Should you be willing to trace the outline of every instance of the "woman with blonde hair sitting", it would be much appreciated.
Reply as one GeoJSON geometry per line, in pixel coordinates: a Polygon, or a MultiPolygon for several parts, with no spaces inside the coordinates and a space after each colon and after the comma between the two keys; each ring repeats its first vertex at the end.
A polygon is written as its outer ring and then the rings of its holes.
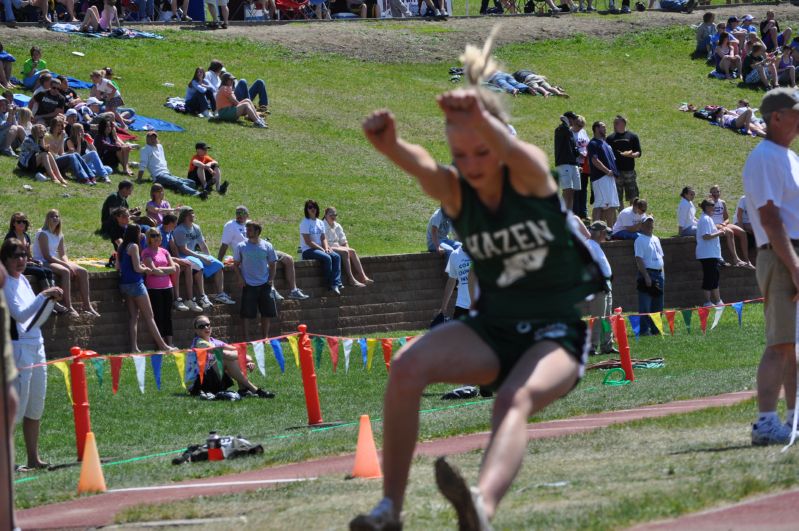
{"type": "Polygon", "coordinates": [[[347,239],[342,227],[336,220],[337,216],[337,210],[333,207],[328,207],[325,211],[324,216],[326,236],[329,245],[332,250],[341,256],[342,268],[351,285],[357,287],[364,287],[368,284],[372,284],[374,281],[366,276],[359,258],[356,251],[349,247],[347,239]]]}

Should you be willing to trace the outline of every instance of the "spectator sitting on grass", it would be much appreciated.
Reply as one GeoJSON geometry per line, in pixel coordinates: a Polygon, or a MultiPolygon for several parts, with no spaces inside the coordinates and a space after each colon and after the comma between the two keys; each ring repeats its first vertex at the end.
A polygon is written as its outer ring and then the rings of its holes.
{"type": "Polygon", "coordinates": [[[66,134],[64,131],[64,120],[63,116],[57,116],[51,120],[49,132],[45,136],[45,143],[50,153],[54,156],[59,169],[63,173],[70,170],[77,182],[92,185],[96,185],[96,176],[94,170],[92,170],[80,155],[74,152],[65,153],[66,134]]]}
{"type": "Polygon", "coordinates": [[[738,48],[736,50],[737,54],[741,55],[741,46],[748,34],[748,30],[739,25],[739,19],[734,14],[728,18],[725,28],[725,31],[731,35],[731,43],[737,43],[738,48]]]}
{"type": "MultiPolygon", "coordinates": [[[[33,46],[30,50],[30,58],[24,62],[22,68],[23,86],[29,90],[33,90],[35,85],[38,80],[41,73],[47,69],[47,63],[42,57],[42,52],[40,46],[33,46]]],[[[45,15],[47,7],[47,2],[42,0],[42,10],[45,15]]]]}
{"type": "Polygon", "coordinates": [[[17,87],[11,82],[12,72],[12,64],[16,61],[15,57],[4,50],[2,43],[0,43],[0,89],[14,90],[17,87]]]}
{"type": "Polygon", "coordinates": [[[792,88],[796,88],[796,65],[792,52],[792,48],[789,46],[784,46],[777,66],[777,79],[779,83],[787,84],[792,88]]]}
{"type": "Polygon", "coordinates": [[[336,295],[340,295],[340,289],[343,285],[341,281],[341,257],[331,249],[326,239],[324,222],[318,219],[319,213],[318,203],[312,200],[306,200],[304,207],[304,218],[299,225],[300,239],[300,246],[303,260],[316,260],[320,263],[328,290],[336,295]]]}
{"type": "Polygon", "coordinates": [[[753,49],[756,44],[763,44],[759,37],[758,38],[757,33],[748,33],[744,41],[741,56],[745,58],[750,55],[753,49]]]}
{"type": "Polygon", "coordinates": [[[356,251],[349,246],[346,236],[340,224],[336,221],[337,217],[337,213],[336,209],[332,207],[328,207],[325,211],[324,218],[327,241],[332,250],[340,255],[342,262],[342,268],[351,285],[358,287],[364,287],[369,284],[373,284],[375,282],[367,277],[356,251]]]}
{"type": "Polygon", "coordinates": [[[621,210],[613,227],[612,232],[612,239],[617,240],[634,240],[638,238],[642,220],[647,210],[647,202],[639,198],[634,198],[630,206],[621,210]]]}
{"type": "MultiPolygon", "coordinates": [[[[30,109],[26,107],[17,107],[18,123],[20,127],[22,127],[25,132],[25,136],[30,135],[32,129],[33,123],[33,117],[32,113],[30,109]]],[[[10,99],[4,95],[7,101],[13,101],[13,93],[10,99]]]]}
{"type": "Polygon", "coordinates": [[[75,123],[72,127],[65,145],[65,151],[68,153],[75,153],[81,156],[84,161],[93,171],[96,177],[107,184],[111,182],[109,176],[112,172],[111,167],[104,165],[101,160],[93,144],[88,140],[92,138],[85,133],[83,125],[79,123],[75,123]]]}
{"type": "MultiPolygon", "coordinates": [[[[48,91],[50,87],[51,81],[54,78],[49,70],[43,70],[40,74],[37,80],[34,85],[33,89],[33,97],[43,91],[48,91]]],[[[28,105],[31,106],[33,102],[29,101],[28,105]]]]}
{"type": "Polygon", "coordinates": [[[732,79],[736,77],[735,71],[741,72],[742,61],[741,58],[735,51],[730,42],[730,35],[725,31],[719,33],[718,41],[714,51],[714,59],[717,72],[724,73],[727,79],[732,79]]]}
{"type": "Polygon", "coordinates": [[[172,175],[168,168],[163,147],[158,140],[158,132],[149,130],[146,135],[146,146],[140,150],[140,159],[137,182],[141,182],[145,169],[149,172],[152,180],[163,188],[167,188],[182,194],[199,197],[202,201],[206,199],[208,192],[202,188],[198,189],[197,181],[187,178],[182,178],[172,175]]]}
{"type": "Polygon", "coordinates": [[[87,8],[84,19],[80,27],[80,31],[89,33],[100,32],[106,32],[111,31],[113,23],[119,28],[121,25],[116,6],[116,0],[103,0],[102,12],[100,12],[96,6],[92,5],[87,8]]]}
{"type": "Polygon", "coordinates": [[[215,189],[221,195],[225,195],[229,185],[228,181],[221,182],[221,170],[217,161],[208,155],[208,151],[212,148],[203,142],[199,142],[195,144],[195,155],[191,158],[188,174],[188,179],[195,183],[196,188],[206,192],[209,192],[215,189]]]}
{"type": "Polygon", "coordinates": [[[429,252],[434,252],[445,255],[448,259],[449,254],[456,248],[461,246],[461,242],[449,238],[449,235],[452,230],[452,220],[445,214],[441,208],[437,208],[434,212],[428,222],[427,229],[427,248],[429,252]]]}
{"type": "MultiPolygon", "coordinates": [[[[238,244],[246,240],[246,226],[249,216],[249,211],[247,207],[243,205],[238,205],[235,211],[235,218],[225,223],[221,239],[221,242],[217,257],[221,261],[225,260],[226,251],[235,249],[238,244]]],[[[289,299],[302,300],[309,298],[309,296],[303,293],[296,285],[296,276],[293,257],[283,251],[275,250],[278,260],[282,264],[286,280],[290,288],[289,299]]],[[[273,282],[273,297],[277,300],[283,300],[283,298],[274,287],[273,282]]],[[[265,241],[269,242],[269,238],[264,237],[265,241]]]]}
{"type": "MultiPolygon", "coordinates": [[[[178,249],[179,257],[187,259],[193,264],[194,268],[202,270],[205,278],[209,279],[213,278],[217,293],[214,300],[223,304],[236,304],[224,291],[224,266],[222,262],[211,256],[201,230],[199,226],[194,223],[195,216],[192,207],[185,206],[179,211],[178,224],[174,232],[174,241],[178,249]]],[[[204,307],[210,304],[208,297],[204,294],[201,299],[204,307]]]]}
{"type": "Polygon", "coordinates": [[[133,215],[140,215],[140,209],[136,208],[130,209],[127,199],[133,194],[134,186],[132,182],[127,180],[123,180],[118,183],[118,191],[107,196],[101,208],[101,233],[108,238],[115,222],[111,215],[112,211],[120,207],[128,208],[133,215]]]}
{"type": "Polygon", "coordinates": [[[680,193],[681,199],[679,204],[677,213],[678,221],[678,236],[695,236],[697,228],[696,209],[693,203],[695,192],[691,186],[685,186],[680,193]]]}
{"type": "MultiPolygon", "coordinates": [[[[185,382],[191,396],[206,395],[215,395],[220,392],[224,392],[236,382],[239,386],[239,396],[247,397],[274,398],[275,393],[254,386],[240,368],[237,348],[212,337],[210,319],[206,316],[202,315],[195,318],[193,325],[195,335],[190,348],[195,349],[186,355],[186,377],[185,382]],[[208,349],[205,363],[203,379],[199,378],[199,369],[196,349],[208,349]],[[214,353],[211,349],[222,349],[222,377],[216,368],[217,361],[214,353]]],[[[255,370],[255,364],[247,354],[246,364],[249,371],[255,370]]]]}
{"type": "Polygon", "coordinates": [[[95,70],[89,75],[93,84],[90,95],[98,99],[103,102],[105,112],[113,113],[116,121],[121,127],[127,129],[127,125],[132,121],[117,113],[117,109],[124,104],[121,94],[117,86],[111,80],[106,78],[104,70],[95,70]]]}
{"type": "Polygon", "coordinates": [[[770,10],[766,14],[766,19],[760,23],[760,30],[762,39],[766,47],[767,51],[771,52],[787,43],[791,41],[792,30],[788,28],[780,33],[779,23],[775,19],[775,15],[774,11],[770,10]]]}
{"type": "Polygon", "coordinates": [[[150,193],[150,201],[147,202],[145,206],[146,213],[149,218],[156,222],[156,226],[162,225],[163,215],[168,213],[175,214],[178,209],[173,209],[168,201],[164,198],[165,194],[164,187],[157,183],[151,184],[150,193]]]}
{"type": "Polygon", "coordinates": [[[202,67],[197,67],[192,78],[187,87],[185,97],[185,108],[187,113],[196,115],[200,115],[206,118],[216,114],[216,102],[214,88],[205,80],[205,71],[202,67]]]}
{"type": "Polygon", "coordinates": [[[746,231],[747,242],[750,247],[756,246],[753,229],[748,214],[745,195],[740,197],[734,218],[734,224],[746,231]]]}
{"type": "Polygon", "coordinates": [[[518,82],[525,84],[533,95],[538,94],[548,97],[552,95],[568,98],[569,96],[562,88],[548,84],[546,77],[535,73],[531,70],[519,70],[513,73],[514,79],[518,82]]]}
{"type": "Polygon", "coordinates": [[[711,57],[713,49],[711,45],[711,39],[718,32],[714,22],[715,18],[715,14],[711,12],[706,12],[703,16],[703,22],[696,29],[696,44],[695,57],[699,57],[708,59],[711,57]]]}
{"type": "MultiPolygon", "coordinates": [[[[124,207],[120,207],[112,211],[111,216],[115,223],[111,229],[109,235],[115,252],[121,244],[128,227],[132,221],[140,225],[146,230],[154,226],[154,221],[145,216],[132,216],[129,210],[124,207]]],[[[142,237],[142,247],[146,243],[142,237]]]]}
{"type": "Polygon", "coordinates": [[[742,74],[744,82],[751,85],[761,83],[766,89],[775,88],[778,84],[777,61],[775,57],[766,54],[766,49],[763,44],[757,43],[752,47],[752,51],[743,61],[742,74]]]}
{"type": "Polygon", "coordinates": [[[277,257],[272,244],[261,238],[262,226],[258,223],[250,220],[246,222],[246,240],[238,243],[233,250],[234,266],[242,286],[240,316],[243,322],[243,340],[257,339],[251,336],[251,321],[256,319],[260,313],[261,321],[261,335],[259,339],[269,337],[270,320],[278,315],[276,303],[272,295],[273,286],[276,270],[277,257]]]}
{"type": "Polygon", "coordinates": [[[233,87],[235,78],[230,73],[223,73],[221,79],[221,85],[216,95],[216,100],[217,116],[219,120],[233,122],[237,122],[239,117],[244,116],[254,123],[255,127],[262,128],[267,128],[266,124],[258,114],[251,100],[248,99],[238,100],[234,94],[233,87]]]}
{"type": "Polygon", "coordinates": [[[35,173],[36,180],[43,182],[51,179],[56,183],[64,187],[68,186],[66,180],[61,173],[59,169],[53,154],[48,151],[44,140],[46,129],[44,125],[40,124],[35,124],[31,130],[31,134],[27,136],[20,147],[20,151],[17,164],[20,169],[31,173],[35,173]],[[44,170],[46,174],[39,172],[39,170],[44,170]]]}
{"type": "Polygon", "coordinates": [[[722,231],[727,239],[727,244],[735,267],[744,267],[750,269],[755,269],[749,258],[748,242],[744,230],[731,222],[725,201],[720,196],[720,188],[717,184],[710,188],[709,193],[714,203],[714,208],[712,214],[712,218],[718,229],[722,231]],[[735,242],[737,239],[740,250],[740,260],[736,250],[735,242]]]}
{"type": "Polygon", "coordinates": [[[24,128],[17,123],[16,106],[13,102],[9,102],[6,98],[0,96],[0,155],[12,157],[18,157],[14,149],[20,146],[24,140],[26,135],[24,128]]]}
{"type": "MultiPolygon", "coordinates": [[[[171,277],[174,299],[173,307],[178,311],[189,311],[202,312],[203,308],[199,302],[208,299],[204,295],[204,281],[201,269],[193,269],[192,262],[179,257],[179,250],[174,242],[173,233],[177,225],[177,216],[173,214],[164,214],[161,226],[157,227],[161,235],[160,246],[171,254],[173,262],[180,268],[171,277]],[[180,296],[180,288],[179,279],[182,274],[185,283],[186,297],[185,301],[180,296]],[[194,297],[194,286],[196,282],[199,297],[194,297]]],[[[209,300],[208,307],[212,306],[209,300]]]]}
{"type": "Polygon", "coordinates": [[[97,132],[94,138],[94,143],[103,164],[115,168],[121,165],[122,167],[121,173],[131,177],[133,174],[129,166],[130,153],[133,149],[133,145],[122,141],[118,138],[114,122],[108,118],[104,118],[99,121],[97,132]]]}
{"type": "Polygon", "coordinates": [[[76,92],[69,84],[69,79],[65,75],[60,75],[56,78],[61,83],[59,88],[62,94],[66,100],[67,108],[73,108],[77,105],[83,102],[79,95],[76,92]]]}
{"type": "Polygon", "coordinates": [[[33,96],[30,101],[30,107],[33,112],[35,121],[39,123],[47,123],[53,118],[65,112],[66,108],[66,100],[60,90],[60,81],[57,79],[49,79],[49,88],[38,93],[33,96]]]}

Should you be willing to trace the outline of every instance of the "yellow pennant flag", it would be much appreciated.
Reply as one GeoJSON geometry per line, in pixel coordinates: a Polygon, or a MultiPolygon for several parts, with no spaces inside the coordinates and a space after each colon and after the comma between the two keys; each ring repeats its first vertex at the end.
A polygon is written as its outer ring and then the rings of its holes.
{"type": "Polygon", "coordinates": [[[366,338],[367,346],[367,369],[371,370],[375,352],[378,342],[378,338],[366,338]]]}
{"type": "Polygon", "coordinates": [[[299,367],[300,365],[299,361],[298,346],[297,336],[289,336],[286,338],[288,342],[292,352],[293,353],[296,366],[299,367]]]}
{"type": "Polygon", "coordinates": [[[71,385],[67,363],[62,361],[54,363],[53,366],[59,370],[63,374],[65,382],[67,393],[71,404],[74,404],[72,396],[71,385]]]}
{"type": "Polygon", "coordinates": [[[183,388],[186,389],[185,378],[185,352],[177,352],[173,354],[179,375],[180,382],[183,388]]]}
{"type": "Polygon", "coordinates": [[[649,314],[648,314],[656,328],[657,328],[659,332],[663,337],[663,328],[662,317],[660,313],[651,313],[649,314]]]}

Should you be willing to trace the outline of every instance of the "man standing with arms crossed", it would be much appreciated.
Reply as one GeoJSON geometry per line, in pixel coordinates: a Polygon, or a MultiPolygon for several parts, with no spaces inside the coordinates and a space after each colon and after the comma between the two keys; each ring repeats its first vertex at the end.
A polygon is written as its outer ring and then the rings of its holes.
{"type": "Polygon", "coordinates": [[[750,153],[743,170],[743,182],[750,219],[759,250],[757,259],[756,276],[764,301],[766,347],[757,372],[758,417],[752,428],[751,437],[752,445],[786,444],[792,435],[790,425],[780,422],[776,412],[780,386],[784,384],[788,414],[788,422],[792,421],[796,390],[796,362],[795,358],[797,289],[799,285],[799,258],[796,251],[799,246],[799,156],[789,148],[799,132],[799,97],[793,89],[782,88],[768,91],[761,102],[760,111],[767,124],[767,137],[750,153]]]}

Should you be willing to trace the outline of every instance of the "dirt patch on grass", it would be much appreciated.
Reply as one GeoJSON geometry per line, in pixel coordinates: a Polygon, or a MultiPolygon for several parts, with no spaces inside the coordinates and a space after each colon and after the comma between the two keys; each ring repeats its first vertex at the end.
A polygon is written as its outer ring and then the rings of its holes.
{"type": "MultiPolygon", "coordinates": [[[[207,32],[211,38],[243,37],[263,42],[278,44],[300,53],[334,53],[366,61],[395,62],[436,62],[455,59],[467,43],[482,43],[494,24],[501,22],[502,26],[498,40],[499,45],[568,38],[578,34],[603,38],[612,38],[622,34],[670,26],[695,24],[701,21],[702,10],[690,15],[678,13],[652,11],[627,15],[605,15],[517,16],[450,19],[446,21],[413,20],[347,21],[320,23],[292,23],[263,26],[247,25],[234,26],[225,31],[207,32]]],[[[796,18],[797,8],[788,4],[776,6],[735,6],[714,8],[718,22],[733,14],[751,13],[757,21],[763,20],[767,10],[774,9],[778,22],[796,18]]]]}

